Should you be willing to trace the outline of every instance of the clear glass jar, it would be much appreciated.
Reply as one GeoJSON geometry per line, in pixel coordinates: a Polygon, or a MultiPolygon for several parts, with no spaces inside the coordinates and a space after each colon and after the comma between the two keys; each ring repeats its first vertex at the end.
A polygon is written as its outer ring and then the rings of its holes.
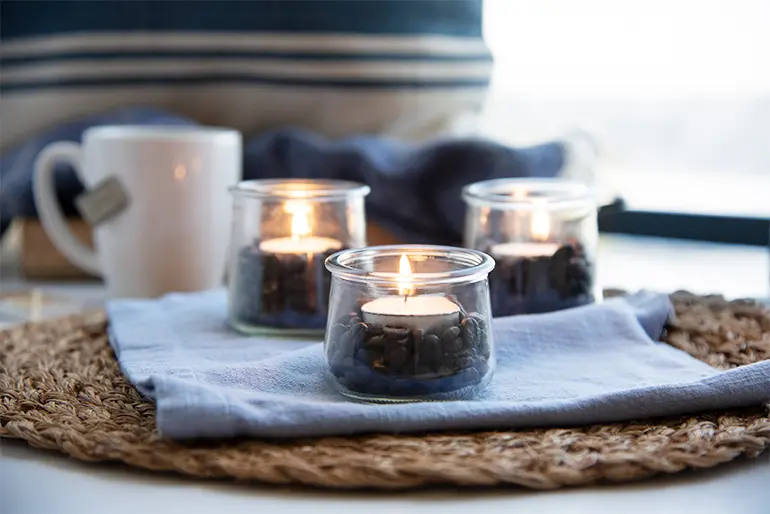
{"type": "Polygon", "coordinates": [[[596,201],[590,189],[582,184],[555,179],[502,179],[476,183],[466,187],[462,193],[467,206],[464,246],[486,252],[494,258],[496,265],[489,279],[493,317],[548,312],[582,305],[601,300],[601,289],[596,279],[596,253],[598,234],[596,201]]]}
{"type": "Polygon", "coordinates": [[[482,391],[492,378],[496,363],[492,330],[487,276],[494,266],[493,260],[484,253],[469,249],[435,246],[403,245],[373,247],[339,252],[327,259],[326,266],[332,275],[329,317],[324,345],[328,374],[339,391],[346,396],[365,401],[384,402],[467,399],[482,391]]]}
{"type": "Polygon", "coordinates": [[[366,233],[364,200],[371,188],[354,182],[330,180],[278,179],[244,181],[230,189],[234,197],[228,284],[229,289],[228,312],[230,324],[243,333],[279,333],[283,335],[319,335],[325,327],[331,278],[324,266],[325,259],[338,250],[365,246],[366,233]]]}

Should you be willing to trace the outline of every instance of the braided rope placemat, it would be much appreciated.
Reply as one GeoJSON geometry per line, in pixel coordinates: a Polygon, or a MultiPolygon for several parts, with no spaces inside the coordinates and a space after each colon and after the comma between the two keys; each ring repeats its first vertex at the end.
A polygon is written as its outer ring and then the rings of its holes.
{"type": "MultiPolygon", "coordinates": [[[[57,450],[86,461],[120,461],[142,468],[177,472],[200,477],[228,477],[280,484],[303,484],[333,488],[378,488],[401,489],[430,485],[487,486],[509,484],[544,489],[606,481],[630,481],[660,473],[673,473],[689,468],[707,468],[732,460],[741,455],[756,456],[770,446],[770,416],[767,406],[677,418],[572,428],[396,436],[377,435],[284,441],[246,440],[182,444],[159,439],[155,433],[155,408],[122,377],[107,340],[103,312],[36,324],[27,324],[0,333],[0,436],[26,440],[33,446],[57,450]]],[[[668,329],[665,341],[718,368],[725,369],[770,358],[770,313],[761,306],[747,301],[727,302],[719,297],[696,297],[682,292],[673,296],[678,316],[668,329]]]]}

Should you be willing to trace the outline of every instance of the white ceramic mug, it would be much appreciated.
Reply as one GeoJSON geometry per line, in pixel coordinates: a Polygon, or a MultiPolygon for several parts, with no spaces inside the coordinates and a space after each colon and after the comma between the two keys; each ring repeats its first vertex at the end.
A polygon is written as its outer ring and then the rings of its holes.
{"type": "Polygon", "coordinates": [[[224,273],[231,217],[231,203],[228,187],[238,182],[241,172],[241,136],[237,131],[202,127],[104,126],[86,130],[81,145],[68,142],[53,143],[40,152],[35,164],[34,196],[40,219],[51,241],[71,262],[84,270],[103,277],[111,297],[154,297],[167,292],[203,290],[221,285],[224,273]],[[70,163],[88,191],[106,179],[117,178],[128,199],[127,208],[93,228],[96,253],[81,243],[69,229],[56,198],[53,172],[56,162],[70,163]]]}

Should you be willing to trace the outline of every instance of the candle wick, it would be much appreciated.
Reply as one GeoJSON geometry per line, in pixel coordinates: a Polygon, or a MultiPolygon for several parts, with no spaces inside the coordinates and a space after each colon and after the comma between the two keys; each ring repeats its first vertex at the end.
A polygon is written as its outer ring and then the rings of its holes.
{"type": "Polygon", "coordinates": [[[408,296],[408,293],[404,295],[404,303],[406,304],[408,296]]]}

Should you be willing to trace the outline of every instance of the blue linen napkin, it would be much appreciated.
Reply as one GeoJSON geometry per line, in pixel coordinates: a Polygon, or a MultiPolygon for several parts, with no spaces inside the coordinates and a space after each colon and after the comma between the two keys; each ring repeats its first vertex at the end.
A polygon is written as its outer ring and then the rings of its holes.
{"type": "Polygon", "coordinates": [[[321,343],[244,337],[226,327],[226,297],[222,290],[199,293],[170,295],[156,300],[116,300],[109,303],[110,340],[124,373],[141,392],[157,401],[157,426],[162,436],[181,439],[243,436],[284,437],[322,436],[372,432],[400,432],[459,429],[494,429],[518,427],[575,425],[626,420],[760,404],[770,400],[770,360],[721,372],[674,348],[656,341],[672,308],[666,296],[646,293],[555,313],[494,319],[493,327],[498,356],[498,371],[488,390],[478,400],[412,404],[374,405],[351,402],[339,395],[325,378],[321,343]]]}
{"type": "MultiPolygon", "coordinates": [[[[368,217],[393,232],[401,241],[425,244],[461,244],[465,208],[459,191],[467,184],[487,179],[519,177],[556,177],[563,170],[566,157],[565,146],[557,141],[527,148],[513,148],[487,140],[474,138],[447,138],[416,145],[371,135],[354,137],[333,141],[303,130],[289,129],[255,134],[244,134],[243,179],[288,178],[337,179],[358,181],[371,185],[372,191],[366,201],[368,217]]],[[[147,108],[131,108],[117,110],[56,126],[32,139],[0,155],[0,237],[14,217],[37,217],[31,188],[35,157],[46,145],[55,141],[79,141],[87,128],[102,125],[144,124],[149,125],[196,125],[193,120],[165,111],[147,108]]],[[[54,171],[58,199],[66,215],[78,215],[73,202],[84,188],[69,165],[58,164],[54,171]]]]}

